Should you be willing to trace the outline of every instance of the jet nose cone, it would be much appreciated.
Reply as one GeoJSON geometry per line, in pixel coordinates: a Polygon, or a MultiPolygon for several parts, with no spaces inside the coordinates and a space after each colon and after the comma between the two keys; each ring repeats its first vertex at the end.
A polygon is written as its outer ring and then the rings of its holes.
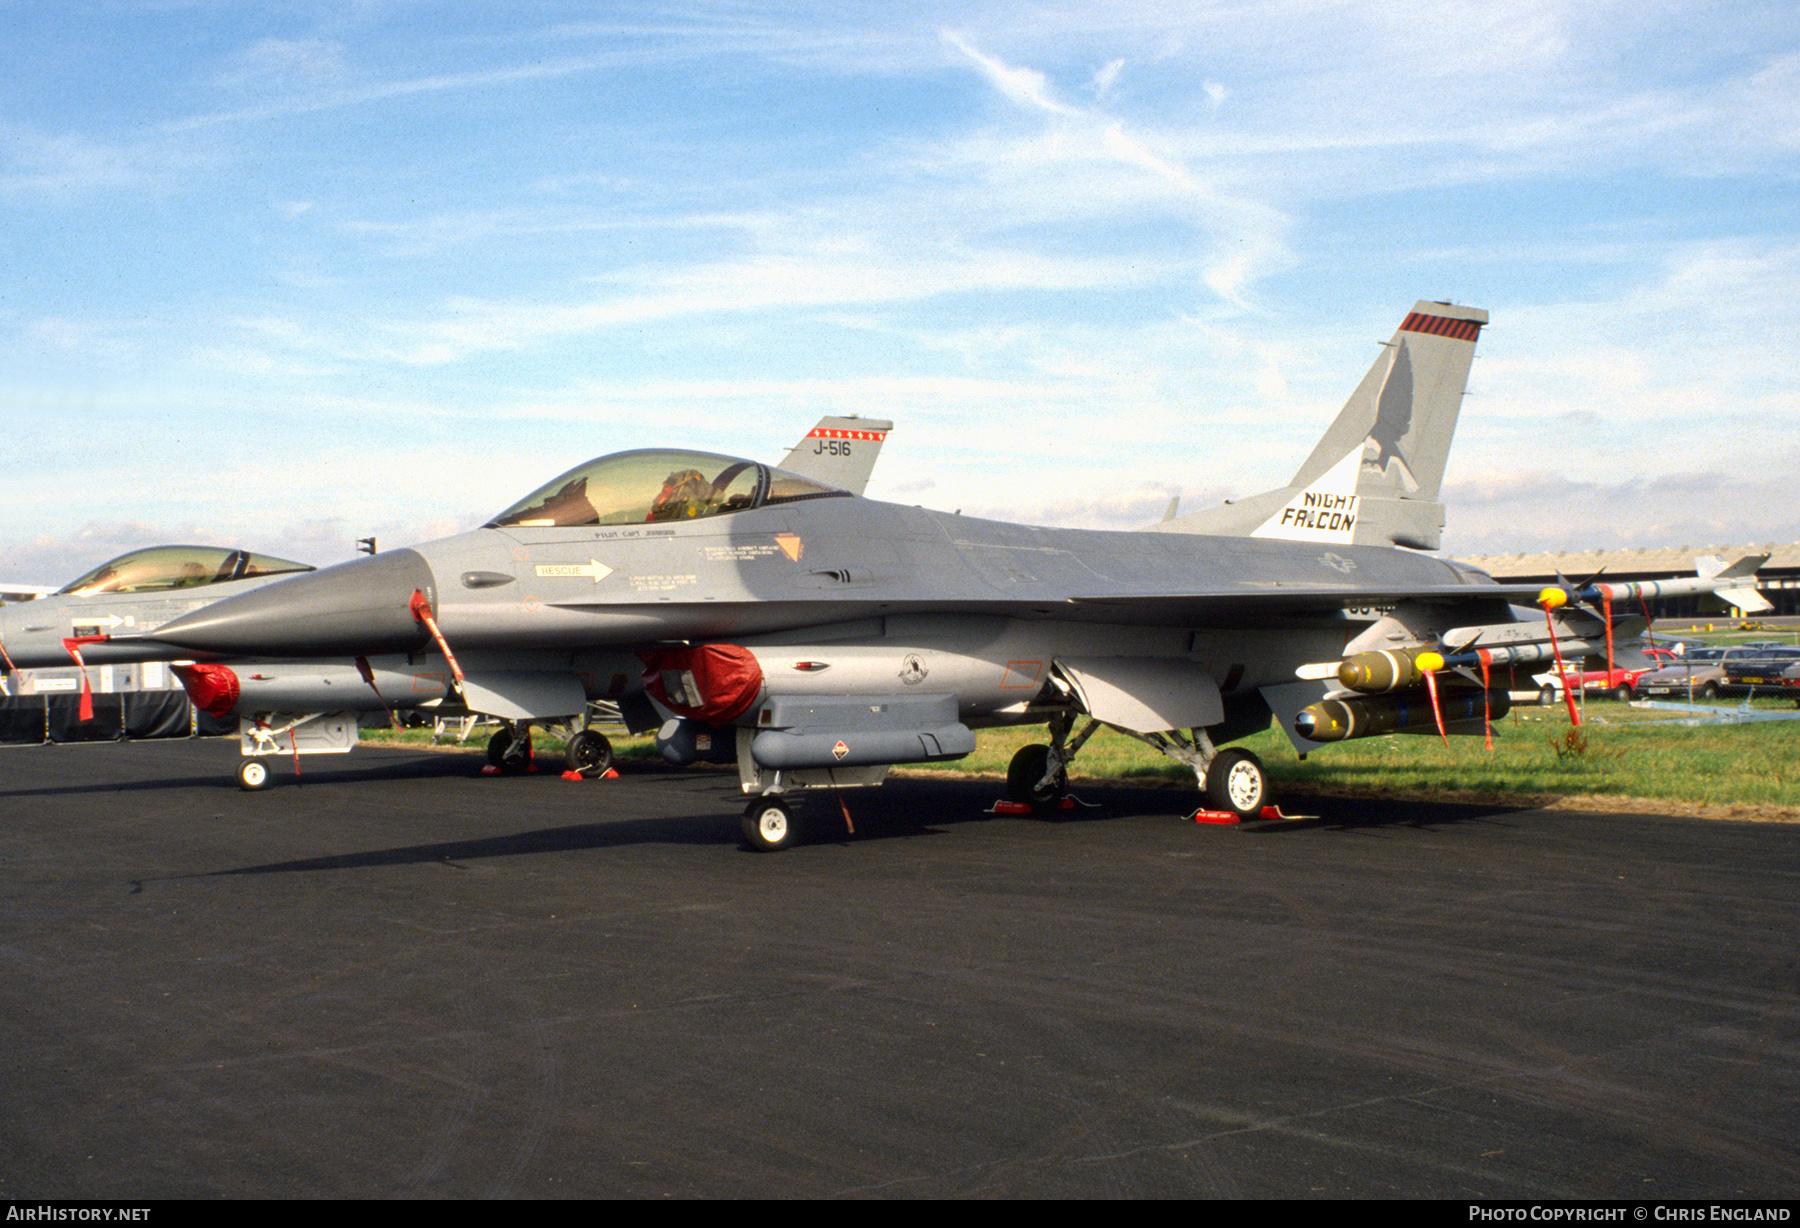
{"type": "Polygon", "coordinates": [[[436,603],[434,577],[423,557],[413,550],[397,550],[303,575],[215,603],[171,621],[150,634],[153,639],[199,653],[226,656],[353,656],[384,652],[409,652],[425,645],[428,635],[411,610],[414,592],[436,603]]]}

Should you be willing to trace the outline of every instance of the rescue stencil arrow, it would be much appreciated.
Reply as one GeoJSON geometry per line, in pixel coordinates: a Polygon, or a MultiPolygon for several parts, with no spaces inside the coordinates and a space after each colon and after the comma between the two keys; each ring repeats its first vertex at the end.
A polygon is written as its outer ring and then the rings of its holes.
{"type": "Polygon", "coordinates": [[[613,569],[591,558],[588,565],[574,564],[541,564],[536,566],[535,572],[538,577],[565,577],[590,576],[596,584],[612,573],[613,569]]]}

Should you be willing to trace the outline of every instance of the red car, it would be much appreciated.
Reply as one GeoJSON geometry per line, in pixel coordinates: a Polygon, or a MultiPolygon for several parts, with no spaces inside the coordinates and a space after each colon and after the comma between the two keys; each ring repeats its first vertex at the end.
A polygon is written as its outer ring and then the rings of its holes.
{"type": "Polygon", "coordinates": [[[1536,677],[1543,684],[1539,694],[1539,703],[1549,705],[1557,702],[1564,687],[1577,686],[1584,691],[1609,692],[1621,702],[1632,700],[1634,683],[1643,674],[1677,660],[1676,656],[1670,649],[1648,648],[1641,651],[1653,663],[1641,667],[1628,669],[1616,666],[1611,670],[1603,669],[1583,671],[1567,665],[1561,676],[1554,670],[1536,677]]]}

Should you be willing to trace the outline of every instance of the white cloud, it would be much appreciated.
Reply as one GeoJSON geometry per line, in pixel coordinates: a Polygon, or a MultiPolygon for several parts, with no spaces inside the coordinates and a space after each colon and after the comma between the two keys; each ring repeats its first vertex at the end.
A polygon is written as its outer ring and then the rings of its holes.
{"type": "Polygon", "coordinates": [[[1800,448],[1785,447],[1751,471],[1725,472],[1690,469],[1676,452],[1650,472],[1622,481],[1580,481],[1552,471],[1523,472],[1504,478],[1446,484],[1445,552],[1454,556],[1526,551],[1583,550],[1652,546],[1732,546],[1800,542],[1800,513],[1789,496],[1790,474],[1800,470],[1800,448]]]}
{"type": "Polygon", "coordinates": [[[384,355],[410,364],[439,365],[485,352],[520,349],[554,339],[680,318],[916,302],[941,295],[974,291],[1122,288],[1164,276],[1169,272],[1150,263],[1127,267],[1106,259],[1061,258],[1024,251],[987,250],[978,253],[928,249],[911,252],[863,253],[832,244],[812,249],[768,253],[733,262],[684,268],[637,270],[616,295],[571,303],[495,302],[459,296],[425,319],[380,321],[369,336],[345,343],[365,356],[384,355]]]}
{"type": "Polygon", "coordinates": [[[257,40],[234,57],[214,76],[214,85],[240,93],[263,93],[313,90],[345,81],[351,77],[344,46],[339,42],[315,38],[287,39],[270,37],[257,40]]]}
{"type": "Polygon", "coordinates": [[[1091,83],[1091,89],[1099,97],[1103,98],[1110,93],[1125,65],[1124,58],[1117,58],[1110,61],[1094,73],[1091,83]]]}
{"type": "Polygon", "coordinates": [[[0,122],[0,198],[42,196],[60,199],[130,189],[164,191],[179,172],[196,166],[199,161],[192,152],[157,136],[119,140],[105,139],[78,132],[48,133],[30,124],[0,122]]]}
{"type": "Polygon", "coordinates": [[[1205,251],[1199,280],[1221,299],[1238,308],[1247,308],[1256,281],[1292,263],[1284,238],[1290,220],[1279,210],[1249,195],[1228,193],[1184,164],[1177,152],[1183,142],[1135,130],[1123,120],[1055,100],[1042,73],[1007,65],[954,35],[945,37],[974,62],[1000,93],[1049,115],[1047,132],[1018,137],[988,136],[963,144],[960,158],[967,163],[987,163],[1022,188],[1063,206],[1080,200],[1073,211],[1115,217],[1141,211],[1146,202],[1160,198],[1158,211],[1181,218],[1203,235],[1205,251]],[[1162,188],[1148,190],[1119,172],[1126,167],[1141,171],[1162,188]]]}
{"type": "Polygon", "coordinates": [[[1078,116],[1083,112],[1054,98],[1047,77],[1035,70],[1008,65],[974,47],[959,34],[946,30],[943,34],[944,39],[974,63],[997,90],[1016,103],[1037,109],[1053,115],[1078,116]]]}
{"type": "MultiPolygon", "coordinates": [[[[1493,307],[1450,476],[1473,493],[1471,532],[1569,532],[1628,508],[1616,530],[1666,533],[1714,515],[1770,523],[1721,458],[1743,432],[1797,435],[1793,288],[1800,280],[1790,192],[1800,121],[1797,18],[1781,9],[1695,18],[1675,4],[1534,0],[1488,9],[1435,0],[1392,11],[1344,0],[985,8],[930,1],[907,9],[805,2],[683,13],[627,6],[607,23],[560,22],[558,8],[446,32],[408,6],[359,8],[309,29],[246,16],[225,62],[163,46],[129,61],[132,80],[173,82],[127,118],[86,106],[100,82],[0,126],[0,254],[32,279],[1,318],[19,361],[0,381],[8,409],[94,401],[136,463],[87,471],[138,523],[168,523],[182,440],[224,437],[255,423],[259,448],[319,459],[296,469],[223,447],[219,490],[179,488],[201,524],[285,524],[282,498],[353,537],[385,523],[398,535],[502,505],[581,452],[691,431],[730,451],[785,446],[810,413],[845,408],[902,420],[874,486],[927,484],[935,505],[1111,526],[1159,516],[1169,484],[1186,485],[1188,506],[1285,480],[1414,293],[1414,279],[1493,307]],[[370,491],[337,433],[360,436],[407,473],[370,491]],[[1722,205],[1681,199],[1691,175],[1736,176],[1722,205]],[[1554,498],[1505,493],[1516,474],[1555,474],[1554,498]],[[1651,479],[1672,450],[1691,486],[1651,479]]],[[[68,471],[15,474],[0,481],[35,518],[77,482],[68,471]]]]}

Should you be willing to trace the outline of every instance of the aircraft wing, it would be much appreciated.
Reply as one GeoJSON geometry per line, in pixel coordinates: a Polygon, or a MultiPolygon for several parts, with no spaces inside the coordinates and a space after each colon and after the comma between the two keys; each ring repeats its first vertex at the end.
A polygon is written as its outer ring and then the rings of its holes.
{"type": "Polygon", "coordinates": [[[1226,590],[1174,592],[1118,593],[1076,595],[1069,600],[1075,610],[1064,613],[1085,620],[1097,618],[1113,622],[1173,624],[1200,626],[1222,623],[1240,625],[1258,615],[1274,618],[1327,614],[1346,609],[1387,608],[1404,601],[1457,606],[1493,603],[1536,605],[1542,585],[1424,585],[1407,588],[1348,585],[1341,587],[1272,582],[1254,586],[1236,585],[1226,590]]]}
{"type": "MultiPolygon", "coordinates": [[[[1535,605],[1543,589],[1542,585],[1425,585],[1408,588],[1358,587],[1333,588],[1273,585],[1263,588],[1181,592],[1115,593],[1062,596],[899,598],[886,594],[826,594],[827,615],[812,614],[802,621],[814,622],[841,614],[863,615],[863,606],[889,611],[999,614],[1023,618],[1044,617],[1131,624],[1184,625],[1197,619],[1203,623],[1219,617],[1240,625],[1251,611],[1299,615],[1391,606],[1402,601],[1445,605],[1493,603],[1535,605]]],[[[655,608],[669,614],[684,610],[749,611],[776,606],[790,612],[812,603],[769,599],[752,601],[691,603],[664,601],[655,608]]],[[[617,609],[604,599],[577,599],[549,603],[560,609],[617,609]]]]}

